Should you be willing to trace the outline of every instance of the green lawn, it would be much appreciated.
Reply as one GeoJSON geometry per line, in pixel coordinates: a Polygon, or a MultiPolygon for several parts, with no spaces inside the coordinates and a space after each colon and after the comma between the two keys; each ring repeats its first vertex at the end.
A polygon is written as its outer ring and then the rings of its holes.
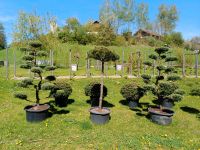
{"type": "MultiPolygon", "coordinates": [[[[200,119],[197,113],[200,108],[200,97],[189,96],[189,90],[193,87],[200,86],[200,79],[185,79],[179,82],[179,84],[186,92],[184,99],[174,107],[175,113],[172,124],[168,126],[160,126],[155,124],[148,120],[145,116],[147,112],[141,110],[137,112],[131,110],[126,106],[119,103],[123,99],[119,92],[122,85],[132,82],[142,82],[137,79],[106,79],[105,84],[108,89],[108,96],[104,99],[113,105],[111,108],[111,119],[109,123],[102,126],[94,125],[90,122],[88,109],[91,107],[86,102],[89,98],[84,95],[84,86],[94,79],[80,79],[68,81],[71,85],[73,89],[73,94],[69,97],[71,100],[71,104],[64,108],[54,107],[58,110],[52,117],[41,123],[27,123],[25,119],[25,113],[23,109],[26,105],[34,103],[34,89],[20,89],[15,87],[17,81],[6,81],[1,78],[0,81],[0,133],[0,149],[6,150],[9,149],[18,149],[22,150],[33,149],[53,149],[61,150],[70,149],[98,149],[102,150],[113,149],[113,150],[118,149],[124,150],[129,149],[133,150],[136,149],[140,150],[145,149],[167,149],[179,149],[198,150],[200,147],[200,119]],[[13,98],[13,92],[24,90],[28,95],[28,100],[33,101],[30,102],[13,98]]],[[[153,95],[148,95],[141,99],[141,102],[148,102],[152,105],[153,95]]],[[[43,103],[53,100],[44,98],[49,94],[46,92],[41,92],[41,98],[43,103]]]]}

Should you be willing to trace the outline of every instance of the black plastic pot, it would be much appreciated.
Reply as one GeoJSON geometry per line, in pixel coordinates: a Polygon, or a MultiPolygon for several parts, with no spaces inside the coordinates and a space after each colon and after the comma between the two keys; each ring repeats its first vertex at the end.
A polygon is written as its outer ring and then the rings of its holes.
{"type": "Polygon", "coordinates": [[[162,105],[164,107],[168,108],[172,108],[174,106],[174,102],[172,101],[167,100],[163,100],[162,105]]]}
{"type": "Polygon", "coordinates": [[[90,114],[90,118],[93,123],[101,125],[101,124],[105,124],[109,122],[110,118],[110,115],[111,111],[107,108],[104,107],[100,110],[102,111],[99,111],[99,107],[93,107],[89,110],[90,114]]]}
{"type": "Polygon", "coordinates": [[[148,111],[150,115],[150,120],[155,123],[161,125],[167,125],[171,124],[172,121],[172,117],[174,113],[175,112],[170,109],[164,108],[165,109],[157,108],[149,108],[148,111]]]}
{"type": "Polygon", "coordinates": [[[48,111],[50,107],[48,104],[42,104],[44,105],[39,105],[39,109],[33,109],[37,107],[37,105],[29,105],[24,108],[24,109],[26,112],[26,120],[29,122],[40,122],[48,118],[48,111]]]}
{"type": "Polygon", "coordinates": [[[131,101],[130,99],[128,106],[129,104],[129,108],[132,109],[133,109],[139,106],[139,101],[131,101]]]}
{"type": "Polygon", "coordinates": [[[68,96],[59,96],[55,97],[55,102],[56,106],[63,107],[67,106],[67,104],[68,96]]]}

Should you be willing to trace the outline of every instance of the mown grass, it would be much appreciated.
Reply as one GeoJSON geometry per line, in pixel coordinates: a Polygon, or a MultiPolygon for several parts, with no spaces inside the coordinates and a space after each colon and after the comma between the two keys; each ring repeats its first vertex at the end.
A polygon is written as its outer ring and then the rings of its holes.
{"type": "MultiPolygon", "coordinates": [[[[119,92],[122,85],[132,82],[141,82],[141,80],[135,79],[106,79],[105,84],[108,89],[108,96],[104,99],[115,106],[109,108],[112,110],[110,123],[100,126],[92,124],[89,119],[89,111],[90,105],[86,102],[89,98],[84,95],[84,87],[91,81],[96,79],[86,79],[68,80],[73,89],[73,94],[69,97],[71,102],[67,107],[61,108],[55,107],[57,110],[52,117],[41,123],[28,123],[25,119],[25,113],[23,109],[26,105],[34,103],[34,92],[33,88],[27,89],[21,89],[16,87],[16,81],[11,80],[7,81],[1,78],[0,81],[0,133],[0,149],[6,150],[9,149],[18,149],[22,150],[33,149],[55,149],[59,150],[72,149],[122,149],[140,150],[143,149],[179,149],[198,150],[200,147],[200,120],[197,113],[200,107],[200,97],[189,96],[189,92],[192,87],[200,86],[200,79],[184,79],[178,83],[186,92],[184,99],[174,107],[175,113],[172,124],[168,126],[160,126],[155,124],[148,120],[145,116],[147,112],[143,111],[133,111],[119,102],[123,99],[119,92]],[[13,93],[17,91],[24,91],[28,94],[28,98],[31,102],[13,98],[13,93]]],[[[150,94],[142,98],[141,102],[148,102],[152,105],[153,96],[150,94]]],[[[41,102],[44,103],[52,100],[45,97],[49,94],[46,92],[41,92],[41,102]]]]}

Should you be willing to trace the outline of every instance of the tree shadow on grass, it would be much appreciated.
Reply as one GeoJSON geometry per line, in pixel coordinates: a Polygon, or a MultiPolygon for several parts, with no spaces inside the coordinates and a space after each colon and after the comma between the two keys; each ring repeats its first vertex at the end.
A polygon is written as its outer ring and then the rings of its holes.
{"type": "Polygon", "coordinates": [[[180,107],[182,111],[187,112],[193,114],[199,114],[200,113],[200,109],[199,111],[198,109],[186,106],[182,107],[180,107]]]}
{"type": "Polygon", "coordinates": [[[123,100],[125,99],[121,100],[120,99],[119,103],[125,106],[128,106],[129,103],[128,100],[123,100]]]}
{"type": "Polygon", "coordinates": [[[198,119],[200,119],[200,110],[198,110],[198,109],[186,106],[182,107],[180,107],[181,110],[188,113],[193,114],[195,114],[198,119]]]}
{"type": "MultiPolygon", "coordinates": [[[[93,102],[90,100],[85,101],[92,106],[90,107],[95,107],[99,106],[99,101],[97,100],[93,102]]],[[[114,107],[115,105],[111,103],[107,102],[109,101],[103,100],[102,105],[104,107],[114,107]]]]}
{"type": "Polygon", "coordinates": [[[75,102],[75,100],[73,99],[68,99],[66,106],[59,107],[57,106],[56,105],[54,100],[48,101],[50,102],[44,103],[50,105],[48,117],[51,117],[56,114],[62,115],[60,114],[66,114],[70,113],[70,111],[65,109],[59,109],[65,107],[75,102]]]}

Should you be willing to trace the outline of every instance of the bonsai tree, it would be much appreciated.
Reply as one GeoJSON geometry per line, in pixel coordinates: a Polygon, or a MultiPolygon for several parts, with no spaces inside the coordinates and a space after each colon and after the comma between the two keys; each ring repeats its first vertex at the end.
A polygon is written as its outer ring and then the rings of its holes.
{"type": "Polygon", "coordinates": [[[102,109],[103,93],[104,93],[103,89],[104,83],[103,79],[104,77],[104,63],[107,62],[111,61],[115,61],[119,59],[119,56],[105,47],[95,47],[95,49],[90,51],[88,56],[90,57],[88,58],[93,58],[93,59],[101,61],[101,86],[100,91],[99,104],[99,108],[102,109]]]}
{"type": "MultiPolygon", "coordinates": [[[[87,86],[86,84],[85,90],[85,94],[86,96],[90,96],[91,104],[93,107],[93,104],[96,105],[96,101],[100,102],[99,101],[100,93],[101,84],[98,82],[93,82],[89,83],[87,86]]],[[[103,98],[107,96],[107,87],[105,86],[103,86],[103,98]]],[[[99,103],[98,104],[99,106],[99,103]]]]}
{"type": "Polygon", "coordinates": [[[133,83],[129,83],[131,84],[127,84],[122,87],[120,91],[120,92],[125,99],[129,102],[129,107],[132,109],[138,106],[139,102],[139,99],[144,96],[145,92],[145,90],[139,86],[133,83]]]}
{"type": "Polygon", "coordinates": [[[70,85],[64,81],[62,80],[58,80],[54,83],[55,85],[54,91],[55,89],[53,96],[54,96],[56,105],[60,106],[61,107],[65,106],[67,105],[67,101],[70,94],[71,96],[72,90],[72,89],[70,85]]]}
{"type": "MultiPolygon", "coordinates": [[[[176,73],[174,68],[170,66],[166,66],[167,61],[168,62],[177,61],[177,58],[173,56],[168,56],[169,54],[169,48],[167,47],[163,47],[155,49],[156,54],[152,54],[148,57],[151,58],[155,64],[155,60],[157,62],[157,66],[156,68],[158,72],[158,74],[155,78],[155,80],[150,77],[152,76],[148,75],[142,75],[143,80],[146,85],[143,88],[147,91],[152,91],[152,93],[156,96],[159,103],[166,107],[172,107],[174,103],[174,102],[179,101],[182,99],[182,95],[184,94],[184,91],[180,90],[175,82],[176,81],[181,79],[176,73]]],[[[146,65],[152,66],[153,63],[146,63],[146,65]]]]}

